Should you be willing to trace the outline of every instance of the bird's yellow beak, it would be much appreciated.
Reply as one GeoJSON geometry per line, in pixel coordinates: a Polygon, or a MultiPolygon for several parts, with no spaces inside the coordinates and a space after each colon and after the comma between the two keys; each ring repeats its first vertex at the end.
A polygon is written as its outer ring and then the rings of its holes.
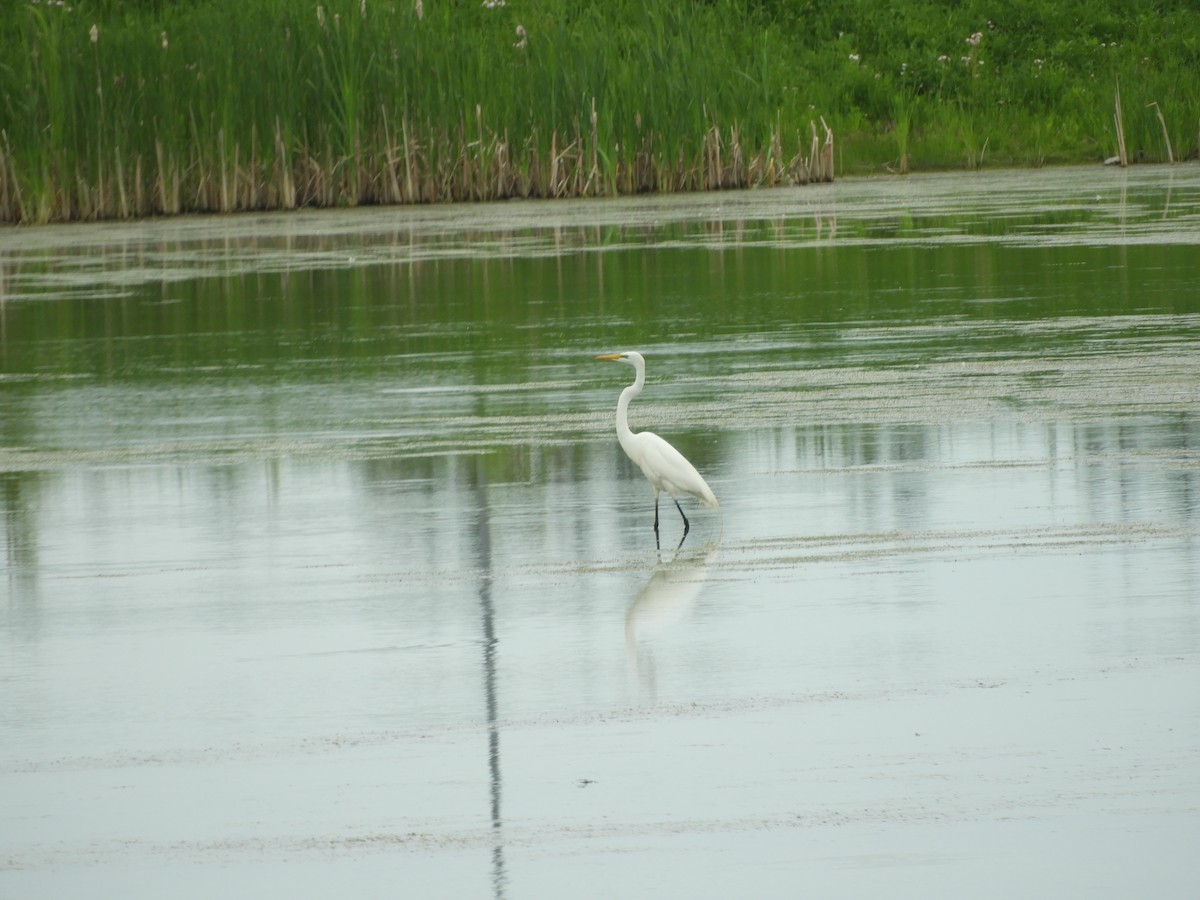
{"type": "Polygon", "coordinates": [[[606,354],[604,355],[598,355],[593,358],[599,360],[621,360],[621,354],[606,354]]]}

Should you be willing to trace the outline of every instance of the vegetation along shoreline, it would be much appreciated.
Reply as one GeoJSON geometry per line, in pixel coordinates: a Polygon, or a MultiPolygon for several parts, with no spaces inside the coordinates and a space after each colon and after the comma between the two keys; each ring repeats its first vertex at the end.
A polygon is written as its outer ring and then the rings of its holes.
{"type": "Polygon", "coordinates": [[[1200,18],[1184,0],[1139,4],[1089,0],[878,4],[870,0],[461,0],[20,0],[0,24],[0,223],[14,224],[135,218],[170,214],[545,197],[575,197],[802,184],[849,174],[1103,161],[1177,161],[1196,157],[1200,146],[1200,18]]]}

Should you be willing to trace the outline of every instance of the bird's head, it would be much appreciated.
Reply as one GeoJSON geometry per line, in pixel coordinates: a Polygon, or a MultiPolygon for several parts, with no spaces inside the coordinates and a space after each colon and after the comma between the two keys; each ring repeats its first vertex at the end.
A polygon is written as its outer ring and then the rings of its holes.
{"type": "Polygon", "coordinates": [[[640,367],[644,367],[644,358],[638,351],[628,351],[619,353],[599,355],[593,357],[598,360],[609,360],[622,362],[636,368],[640,367]]]}

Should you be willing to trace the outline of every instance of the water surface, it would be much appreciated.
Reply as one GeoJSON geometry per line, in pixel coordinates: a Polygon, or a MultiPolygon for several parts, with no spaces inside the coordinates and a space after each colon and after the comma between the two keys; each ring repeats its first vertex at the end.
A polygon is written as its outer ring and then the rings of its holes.
{"type": "Polygon", "coordinates": [[[6,596],[0,608],[0,894],[28,897],[384,894],[398,887],[418,896],[962,896],[1195,896],[1191,848],[1200,837],[1200,171],[1190,166],[876,178],[802,189],[592,202],[365,210],[8,231],[0,236],[0,444],[6,596]],[[678,514],[663,506],[663,550],[654,548],[652,493],[615,443],[612,410],[632,371],[590,357],[628,348],[647,354],[649,385],[630,415],[683,449],[715,489],[719,513],[684,501],[693,529],[680,549],[678,514]]]}

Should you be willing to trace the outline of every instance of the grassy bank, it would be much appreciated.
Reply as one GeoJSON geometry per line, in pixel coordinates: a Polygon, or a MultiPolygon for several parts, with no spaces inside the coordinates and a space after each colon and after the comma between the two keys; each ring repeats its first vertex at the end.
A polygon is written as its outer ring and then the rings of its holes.
{"type": "Polygon", "coordinates": [[[1182,1],[1133,11],[1112,0],[1050,5],[1026,0],[1005,3],[1004,17],[984,3],[879,5],[867,0],[713,0],[709,2],[528,0],[453,2],[442,0],[76,0],[19,0],[0,24],[0,222],[31,222],[313,206],[589,195],[800,183],[838,173],[1098,160],[1117,151],[1112,119],[1114,87],[1121,84],[1126,145],[1134,158],[1165,159],[1168,139],[1175,159],[1195,155],[1200,127],[1200,25],[1182,1]]]}

